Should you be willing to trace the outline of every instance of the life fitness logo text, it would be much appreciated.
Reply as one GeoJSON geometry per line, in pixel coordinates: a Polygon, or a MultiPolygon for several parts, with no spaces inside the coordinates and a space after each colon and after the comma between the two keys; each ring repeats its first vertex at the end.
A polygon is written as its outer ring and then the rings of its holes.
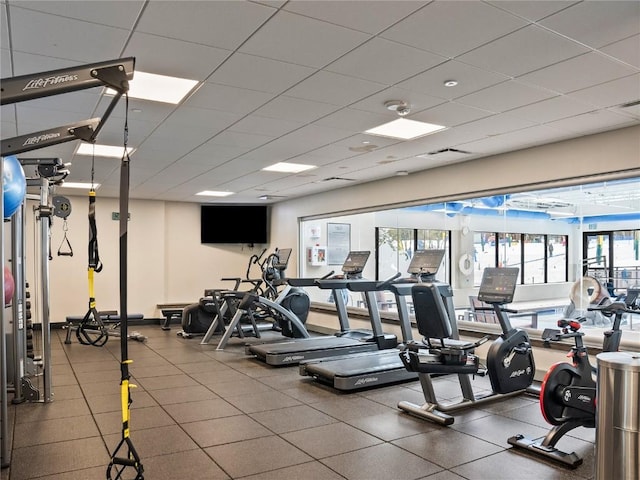
{"type": "Polygon", "coordinates": [[[45,134],[27,138],[23,144],[23,146],[33,145],[38,144],[41,142],[49,140],[60,137],[60,133],[51,133],[49,134],[45,134]]]}
{"type": "Polygon", "coordinates": [[[31,89],[39,89],[49,87],[47,86],[78,80],[78,75],[57,75],[59,76],[54,76],[30,80],[22,90],[25,91],[31,89]]]}

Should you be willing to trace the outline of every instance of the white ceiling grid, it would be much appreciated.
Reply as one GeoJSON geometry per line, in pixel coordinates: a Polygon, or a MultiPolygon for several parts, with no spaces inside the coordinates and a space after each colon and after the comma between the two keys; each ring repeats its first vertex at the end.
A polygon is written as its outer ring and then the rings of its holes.
{"type": "MultiPolygon", "coordinates": [[[[129,145],[138,149],[132,156],[132,198],[201,202],[208,200],[194,195],[201,190],[228,190],[236,193],[215,202],[256,203],[261,195],[271,195],[277,201],[391,176],[400,171],[413,172],[442,165],[640,124],[640,106],[620,106],[640,99],[640,1],[430,1],[374,0],[242,1],[47,1],[1,0],[1,78],[134,56],[137,70],[198,80],[200,84],[185,101],[176,106],[131,99],[129,115],[129,145]],[[404,142],[362,134],[365,130],[399,117],[383,105],[388,100],[406,100],[412,108],[407,118],[445,125],[448,129],[416,140],[404,142]],[[319,168],[300,174],[265,172],[261,168],[280,161],[315,164],[319,168]],[[457,79],[458,87],[446,88],[445,80],[457,79]],[[444,149],[455,149],[435,156],[426,153],[444,149]],[[325,180],[334,177],[352,180],[325,180]]],[[[109,100],[100,88],[1,107],[3,139],[100,116],[109,100]]],[[[69,181],[89,181],[90,158],[76,155],[77,141],[33,152],[24,156],[57,156],[72,164],[69,181]]],[[[117,196],[118,161],[97,158],[96,181],[102,184],[100,195],[117,196]]],[[[121,144],[123,140],[124,100],[120,102],[98,137],[99,143],[121,144]]]]}

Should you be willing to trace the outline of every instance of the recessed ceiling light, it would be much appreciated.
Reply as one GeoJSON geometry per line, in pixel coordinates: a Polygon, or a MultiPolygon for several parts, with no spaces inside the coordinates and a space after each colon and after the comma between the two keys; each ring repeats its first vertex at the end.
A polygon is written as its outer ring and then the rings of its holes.
{"type": "Polygon", "coordinates": [[[297,173],[315,168],[317,168],[316,166],[310,165],[292,163],[284,162],[280,162],[267,167],[266,167],[261,170],[266,171],[289,173],[297,173]]]}
{"type": "Polygon", "coordinates": [[[402,118],[400,118],[363,132],[368,134],[404,140],[410,140],[436,132],[447,128],[448,127],[402,118]]]}
{"type": "Polygon", "coordinates": [[[444,82],[444,86],[449,87],[453,87],[458,85],[458,82],[455,80],[447,80],[444,82]]]}
{"type": "MultiPolygon", "coordinates": [[[[133,78],[129,83],[128,97],[133,98],[173,104],[179,104],[183,99],[198,83],[198,81],[136,71],[133,78]]],[[[106,93],[110,95],[115,95],[115,91],[107,88],[106,93]]]]}
{"type": "MultiPolygon", "coordinates": [[[[92,185],[91,183],[85,182],[68,182],[66,181],[60,186],[65,188],[86,189],[91,189],[92,185]]],[[[98,183],[94,183],[93,186],[94,189],[97,189],[102,185],[98,183]]]]}
{"type": "MultiPolygon", "coordinates": [[[[105,157],[122,158],[124,151],[124,146],[116,146],[85,143],[80,143],[75,154],[82,155],[105,157]]],[[[135,150],[133,147],[127,147],[127,151],[130,156],[135,150]]]]}
{"type": "Polygon", "coordinates": [[[224,197],[234,194],[234,192],[222,191],[205,191],[207,190],[199,192],[195,195],[202,196],[224,197]]]}

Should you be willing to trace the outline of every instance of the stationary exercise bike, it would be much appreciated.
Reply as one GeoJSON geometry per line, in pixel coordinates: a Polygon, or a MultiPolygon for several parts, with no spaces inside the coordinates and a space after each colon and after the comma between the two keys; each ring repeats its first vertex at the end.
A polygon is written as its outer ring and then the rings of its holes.
{"type": "MultiPolygon", "coordinates": [[[[584,332],[580,331],[582,319],[561,319],[556,323],[561,330],[545,329],[542,336],[545,342],[556,341],[573,338],[575,343],[568,355],[572,362],[559,362],[551,366],[543,379],[539,399],[541,411],[546,421],[553,426],[546,436],[531,440],[520,434],[507,439],[509,444],[560,463],[572,468],[578,467],[583,461],[575,452],[567,453],[556,448],[558,441],[570,431],[578,427],[595,428],[596,420],[596,368],[590,362],[587,349],[583,342],[584,332]]],[[[640,308],[636,306],[636,296],[627,296],[624,301],[618,300],[601,305],[589,307],[588,311],[598,311],[607,317],[614,317],[611,330],[604,331],[603,352],[613,352],[619,349],[622,332],[620,328],[625,313],[640,314],[640,308]]]]}
{"type": "Polygon", "coordinates": [[[531,347],[527,333],[523,330],[512,327],[503,305],[512,301],[518,277],[518,268],[486,268],[484,273],[478,296],[479,300],[489,304],[500,322],[503,333],[492,342],[487,354],[486,367],[481,367],[479,359],[473,350],[489,338],[473,343],[458,340],[450,285],[433,283],[416,284],[412,288],[412,297],[418,330],[423,337],[423,342],[408,342],[401,350],[400,357],[407,369],[418,373],[426,403],[419,405],[402,401],[397,407],[413,415],[445,425],[451,425],[455,418],[448,413],[525,393],[533,381],[535,366],[531,347]],[[464,399],[456,403],[443,403],[438,401],[431,376],[439,374],[457,374],[464,399]],[[493,392],[484,395],[475,393],[471,384],[470,375],[489,375],[493,392]]]}

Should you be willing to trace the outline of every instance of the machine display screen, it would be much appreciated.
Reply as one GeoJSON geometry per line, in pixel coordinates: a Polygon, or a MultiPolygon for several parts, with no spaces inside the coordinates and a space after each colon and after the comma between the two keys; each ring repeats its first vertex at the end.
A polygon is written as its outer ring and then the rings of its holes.
{"type": "Polygon", "coordinates": [[[418,250],[414,253],[407,271],[410,274],[414,274],[425,275],[423,274],[434,275],[438,270],[444,257],[445,251],[444,249],[435,249],[433,250],[418,250]]]}
{"type": "Polygon", "coordinates": [[[278,259],[274,264],[274,268],[279,269],[284,269],[287,267],[292,250],[291,248],[286,248],[277,250],[277,255],[278,259]]]}
{"type": "Polygon", "coordinates": [[[478,300],[488,303],[495,304],[502,304],[511,303],[515,292],[515,288],[518,280],[519,268],[485,268],[478,295],[478,300]]]}
{"type": "Polygon", "coordinates": [[[370,255],[370,251],[350,251],[343,265],[342,271],[346,273],[358,273],[362,272],[370,255]]]}

